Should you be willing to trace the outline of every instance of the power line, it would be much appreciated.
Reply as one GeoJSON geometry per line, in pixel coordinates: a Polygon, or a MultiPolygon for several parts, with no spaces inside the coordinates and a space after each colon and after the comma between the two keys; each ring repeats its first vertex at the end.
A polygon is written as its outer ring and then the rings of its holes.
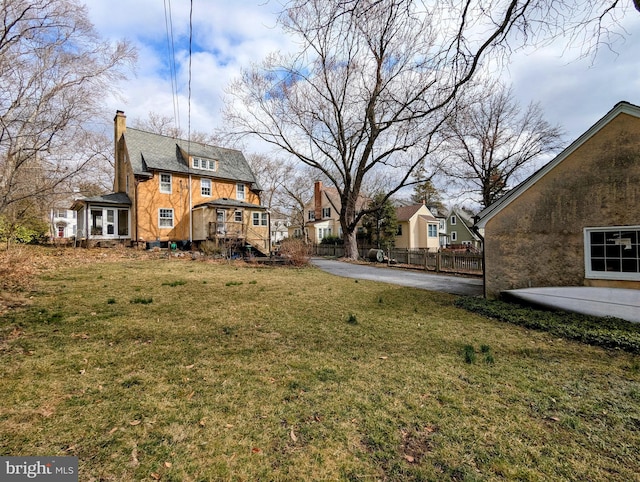
{"type": "Polygon", "coordinates": [[[180,128],[179,103],[177,79],[177,71],[175,61],[175,51],[173,29],[172,23],[171,0],[164,0],[165,19],[165,23],[167,34],[167,40],[169,55],[169,63],[171,82],[174,118],[178,132],[180,128]]]}
{"type": "Polygon", "coordinates": [[[187,138],[190,142],[191,134],[191,91],[192,69],[192,41],[193,37],[192,32],[193,6],[193,0],[190,0],[189,27],[189,57],[188,80],[188,136],[187,138]]]}

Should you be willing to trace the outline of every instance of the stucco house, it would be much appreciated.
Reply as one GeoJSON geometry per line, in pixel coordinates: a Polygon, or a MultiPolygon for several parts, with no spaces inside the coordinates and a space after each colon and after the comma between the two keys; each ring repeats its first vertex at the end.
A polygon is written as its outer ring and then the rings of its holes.
{"type": "Polygon", "coordinates": [[[503,290],[534,287],[581,286],[640,289],[640,106],[621,101],[550,162],[496,202],[479,213],[476,225],[484,237],[485,295],[491,298],[498,297],[503,290]]]}
{"type": "Polygon", "coordinates": [[[436,251],[440,248],[439,233],[439,222],[428,208],[423,204],[401,206],[396,208],[396,216],[398,224],[398,232],[395,241],[395,247],[402,249],[427,249],[431,251],[436,251]]]}
{"type": "Polygon", "coordinates": [[[255,253],[270,254],[269,229],[269,212],[260,202],[260,187],[243,154],[239,150],[226,149],[134,129],[127,128],[125,113],[118,111],[114,120],[115,162],[114,192],[106,195],[80,199],[74,203],[78,226],[77,238],[87,245],[109,245],[116,242],[132,245],[150,246],[175,244],[180,247],[207,241],[241,250],[249,248],[255,253]]]}

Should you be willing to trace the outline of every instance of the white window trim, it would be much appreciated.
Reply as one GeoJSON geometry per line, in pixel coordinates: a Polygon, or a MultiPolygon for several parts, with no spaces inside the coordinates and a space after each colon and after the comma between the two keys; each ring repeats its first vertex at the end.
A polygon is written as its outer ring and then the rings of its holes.
{"type": "Polygon", "coordinates": [[[457,231],[453,231],[450,233],[451,237],[451,241],[457,241],[457,231]]]}
{"type": "Polygon", "coordinates": [[[457,225],[457,220],[456,215],[452,215],[450,218],[450,224],[453,225],[457,225]]]}
{"type": "Polygon", "coordinates": [[[237,183],[236,186],[236,200],[238,200],[242,201],[246,200],[246,188],[245,184],[241,183],[237,183]]]}
{"type": "Polygon", "coordinates": [[[204,197],[211,197],[212,195],[212,183],[210,179],[202,178],[200,179],[201,191],[201,195],[204,197]],[[208,194],[205,193],[205,189],[208,189],[208,194]],[[208,187],[204,185],[208,183],[208,187]]]}
{"type": "Polygon", "coordinates": [[[617,226],[595,227],[585,227],[583,231],[584,235],[584,256],[585,278],[590,279],[619,280],[625,280],[636,281],[640,280],[640,273],[612,271],[593,271],[591,268],[591,254],[590,233],[600,231],[614,231],[618,230],[625,231],[640,231],[640,225],[634,225],[632,226],[617,226]]]}
{"type": "Polygon", "coordinates": [[[159,208],[158,211],[158,227],[161,229],[173,229],[175,225],[175,214],[173,208],[159,208]],[[161,212],[163,211],[170,211],[171,213],[171,226],[165,226],[161,225],[161,220],[164,219],[169,219],[165,217],[165,218],[161,217],[161,212]]]}
{"type": "Polygon", "coordinates": [[[172,192],[172,175],[168,173],[160,173],[159,178],[159,191],[162,193],[171,194],[172,192]],[[168,182],[169,186],[169,190],[163,189],[163,184],[162,177],[164,176],[169,176],[169,180],[168,182]]]}

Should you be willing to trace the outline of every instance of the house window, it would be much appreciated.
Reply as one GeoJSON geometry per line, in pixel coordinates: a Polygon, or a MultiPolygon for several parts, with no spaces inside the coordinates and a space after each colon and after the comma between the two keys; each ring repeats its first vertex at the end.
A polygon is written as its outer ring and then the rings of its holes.
{"type": "Polygon", "coordinates": [[[201,186],[201,195],[207,197],[211,196],[211,180],[209,179],[202,179],[200,180],[201,186]]]}
{"type": "Polygon", "coordinates": [[[315,212],[311,210],[309,211],[308,212],[308,221],[315,221],[315,212]]]}
{"type": "Polygon", "coordinates": [[[435,224],[429,224],[428,227],[428,237],[437,237],[438,235],[438,226],[435,224]]]}
{"type": "Polygon", "coordinates": [[[253,222],[253,226],[266,226],[269,225],[267,221],[268,217],[266,212],[259,213],[261,212],[254,212],[252,216],[253,222]]]}
{"type": "Polygon", "coordinates": [[[56,215],[55,217],[60,218],[66,218],[67,212],[66,210],[57,210],[56,215]]]}
{"type": "Polygon", "coordinates": [[[449,234],[451,234],[451,240],[452,242],[457,241],[457,232],[455,231],[453,231],[449,234]]]}
{"type": "Polygon", "coordinates": [[[246,200],[245,199],[245,185],[240,183],[239,182],[236,186],[236,199],[242,201],[246,200]]]}
{"type": "Polygon", "coordinates": [[[172,191],[172,178],[171,174],[166,174],[162,173],[161,175],[160,173],[160,192],[165,193],[171,193],[172,191]]]}
{"type": "Polygon", "coordinates": [[[402,225],[400,224],[398,224],[397,229],[396,236],[402,236],[402,225]]]}
{"type": "Polygon", "coordinates": [[[240,224],[243,220],[243,216],[242,211],[238,210],[237,209],[234,213],[234,221],[236,222],[240,222],[240,224]]]}
{"type": "Polygon", "coordinates": [[[98,207],[90,209],[91,221],[91,225],[90,232],[91,236],[97,236],[109,238],[124,237],[129,236],[129,210],[125,208],[121,209],[104,208],[98,207]]]}
{"type": "Polygon", "coordinates": [[[640,280],[640,226],[622,227],[585,228],[584,232],[585,254],[585,274],[587,278],[604,279],[635,280],[640,280]]]}
{"type": "Polygon", "coordinates": [[[320,241],[326,237],[330,237],[332,232],[331,229],[332,228],[319,228],[318,231],[318,240],[320,241]]]}
{"type": "Polygon", "coordinates": [[[197,169],[213,171],[217,171],[217,161],[210,159],[203,158],[199,157],[192,157],[192,167],[197,169]]]}
{"type": "Polygon", "coordinates": [[[330,218],[331,216],[331,208],[322,208],[322,218],[330,218]]]}
{"type": "Polygon", "coordinates": [[[457,224],[457,220],[455,215],[452,215],[450,218],[450,223],[451,225],[455,225],[457,224]]]}
{"type": "Polygon", "coordinates": [[[160,228],[172,228],[174,225],[174,213],[173,209],[167,208],[160,208],[159,211],[159,224],[158,224],[160,228]]]}

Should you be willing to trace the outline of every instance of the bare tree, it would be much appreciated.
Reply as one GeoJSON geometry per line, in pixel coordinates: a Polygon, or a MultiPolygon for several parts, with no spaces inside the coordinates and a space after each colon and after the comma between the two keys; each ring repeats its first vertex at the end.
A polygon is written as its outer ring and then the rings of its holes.
{"type": "Polygon", "coordinates": [[[81,153],[86,134],[94,125],[94,121],[102,110],[102,98],[124,74],[124,68],[135,60],[135,52],[124,41],[113,45],[100,40],[88,19],[86,9],[74,0],[6,0],[0,6],[0,121],[0,216],[17,218],[38,203],[62,183],[82,170],[90,160],[81,153]]]}
{"type": "Polygon", "coordinates": [[[340,220],[345,240],[346,257],[357,258],[356,225],[367,210],[357,210],[356,203],[363,185],[370,176],[382,173],[390,180],[389,197],[411,182],[413,172],[422,165],[439,141],[438,133],[466,86],[481,69],[483,60],[492,52],[504,54],[527,43],[540,43],[565,33],[577,37],[592,28],[597,30],[596,45],[612,41],[610,26],[618,21],[619,0],[612,0],[603,5],[595,0],[481,0],[426,2],[407,0],[290,0],[279,21],[300,46],[300,51],[292,57],[274,53],[260,65],[248,70],[230,87],[226,115],[238,135],[252,135],[280,148],[303,163],[317,170],[335,186],[340,195],[340,220]],[[578,9],[586,4],[590,7],[585,13],[578,9]]]}
{"type": "Polygon", "coordinates": [[[481,89],[489,94],[461,109],[447,121],[447,128],[451,135],[445,144],[444,150],[447,156],[443,169],[449,175],[462,182],[464,188],[477,194],[479,202],[485,207],[492,203],[503,194],[513,180],[518,180],[524,174],[530,173],[533,163],[545,155],[553,153],[561,147],[562,131],[559,127],[550,125],[544,118],[541,106],[533,102],[523,110],[514,97],[511,88],[498,84],[492,88],[486,84],[481,89]]]}
{"type": "Polygon", "coordinates": [[[287,195],[284,186],[287,181],[294,176],[294,166],[283,159],[262,154],[253,153],[247,155],[247,160],[262,189],[261,199],[261,203],[278,215],[285,215],[289,201],[285,198],[287,195]]]}

